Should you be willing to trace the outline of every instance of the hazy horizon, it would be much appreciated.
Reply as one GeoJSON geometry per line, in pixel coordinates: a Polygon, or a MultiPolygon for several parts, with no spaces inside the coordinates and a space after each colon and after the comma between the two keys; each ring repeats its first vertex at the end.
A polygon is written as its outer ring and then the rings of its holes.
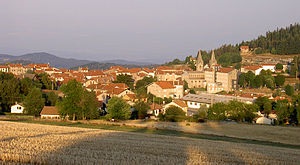
{"type": "Polygon", "coordinates": [[[15,0],[2,0],[0,4],[0,17],[1,21],[0,36],[0,54],[20,55],[37,52],[45,52],[66,58],[83,59],[97,61],[122,59],[121,60],[161,63],[177,58],[181,59],[190,55],[196,56],[198,49],[209,50],[214,49],[224,44],[235,44],[245,40],[250,40],[271,31],[300,22],[299,12],[300,1],[292,0],[288,1],[272,0],[254,0],[249,3],[245,1],[232,0],[224,1],[202,1],[198,0],[184,1],[169,0],[161,1],[156,0],[148,1],[130,0],[132,1],[116,0],[111,1],[95,0],[82,1],[78,0],[46,0],[42,1],[34,0],[21,1],[15,0]]]}

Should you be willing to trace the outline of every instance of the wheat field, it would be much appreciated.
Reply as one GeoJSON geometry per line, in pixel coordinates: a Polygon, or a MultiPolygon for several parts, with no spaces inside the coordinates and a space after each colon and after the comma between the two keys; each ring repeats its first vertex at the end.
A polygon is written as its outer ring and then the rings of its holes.
{"type": "Polygon", "coordinates": [[[300,164],[300,150],[296,149],[283,148],[250,144],[187,138],[126,132],[92,129],[68,127],[21,123],[4,121],[0,121],[0,163],[43,164],[300,164]]]}

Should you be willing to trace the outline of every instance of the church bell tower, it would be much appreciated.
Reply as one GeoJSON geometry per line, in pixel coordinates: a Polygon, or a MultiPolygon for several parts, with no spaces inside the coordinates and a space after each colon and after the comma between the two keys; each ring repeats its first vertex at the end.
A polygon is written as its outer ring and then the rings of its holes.
{"type": "Polygon", "coordinates": [[[201,50],[199,50],[197,56],[196,67],[196,71],[203,71],[204,69],[204,64],[201,53],[201,50]]]}

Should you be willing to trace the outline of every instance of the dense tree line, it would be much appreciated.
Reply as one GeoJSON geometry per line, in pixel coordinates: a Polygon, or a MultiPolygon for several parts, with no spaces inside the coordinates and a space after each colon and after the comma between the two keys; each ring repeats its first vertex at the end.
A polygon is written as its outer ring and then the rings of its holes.
{"type": "Polygon", "coordinates": [[[239,46],[243,45],[247,45],[251,48],[256,49],[255,52],[256,54],[267,53],[278,54],[282,55],[295,54],[299,54],[300,52],[300,25],[298,24],[291,25],[289,27],[277,29],[271,32],[270,31],[266,32],[265,36],[260,36],[256,39],[239,44],[239,46]]]}
{"type": "Polygon", "coordinates": [[[264,112],[264,113],[267,118],[272,111],[273,110],[275,111],[278,118],[277,122],[278,124],[291,123],[299,124],[300,120],[300,94],[296,95],[298,96],[292,96],[292,101],[284,100],[271,101],[266,97],[260,97],[256,99],[255,104],[260,108],[258,109],[262,112],[264,112]]]}
{"type": "MultiPolygon", "coordinates": [[[[41,93],[41,89],[52,89],[53,85],[52,86],[52,82],[47,74],[36,74],[34,79],[31,79],[27,77],[22,79],[17,79],[13,74],[9,73],[0,72],[0,111],[4,112],[8,112],[10,111],[10,107],[17,102],[21,103],[22,102],[26,103],[32,101],[32,102],[37,101],[34,99],[41,99],[40,96],[44,98],[44,102],[40,104],[45,104],[45,101],[50,101],[47,99],[48,95],[49,94],[44,94],[44,96],[43,96],[38,93],[41,93]],[[34,92],[34,94],[31,93],[34,92]],[[38,95],[38,97],[35,96],[38,95]]],[[[32,107],[28,107],[29,104],[25,104],[25,112],[29,114],[31,114],[38,115],[40,111],[34,110],[36,112],[30,111],[34,109],[32,107]]],[[[41,105],[39,104],[35,104],[36,107],[40,107],[37,109],[41,110],[41,105]]],[[[49,96],[52,97],[52,104],[55,104],[55,99],[54,101],[53,96],[49,96]]]]}
{"type": "Polygon", "coordinates": [[[57,106],[59,110],[60,115],[64,117],[68,117],[74,120],[79,119],[94,119],[99,117],[100,113],[98,108],[99,106],[98,100],[97,100],[95,92],[91,92],[86,90],[82,85],[80,82],[78,82],[74,79],[68,82],[68,83],[61,86],[60,89],[64,94],[64,96],[62,100],[57,102],[57,106]]]}
{"type": "MultiPolygon", "coordinates": [[[[218,62],[218,64],[222,65],[224,67],[233,66],[231,65],[236,64],[242,61],[242,58],[239,53],[239,49],[238,46],[228,45],[224,45],[219,48],[214,50],[216,58],[218,62]]],[[[204,64],[208,64],[211,57],[212,52],[210,50],[210,52],[202,50],[201,51],[202,59],[204,62],[204,64]]],[[[194,70],[196,69],[195,63],[189,60],[193,56],[187,56],[185,60],[185,63],[194,70]]]]}
{"type": "MultiPolygon", "coordinates": [[[[214,50],[218,63],[225,67],[230,66],[234,64],[238,64],[242,59],[239,53],[240,46],[248,46],[256,54],[268,53],[275,54],[285,55],[294,54],[300,54],[300,25],[298,24],[290,25],[289,27],[277,29],[271,32],[270,31],[266,32],[265,36],[262,35],[257,38],[250,41],[243,41],[240,43],[234,45],[230,44],[226,44],[214,50]]],[[[189,61],[192,56],[187,56],[184,62],[178,59],[174,59],[174,60],[165,64],[166,65],[188,64],[188,66],[195,70],[195,63],[189,61]]],[[[211,51],[202,51],[201,49],[202,58],[205,64],[207,64],[211,58],[211,51]]],[[[239,69],[239,64],[237,68],[239,69]]],[[[299,64],[298,67],[299,69],[299,64]]]]}
{"type": "Polygon", "coordinates": [[[295,76],[300,77],[300,72],[299,74],[300,66],[300,56],[295,56],[291,64],[291,66],[289,72],[291,76],[295,76]]]}
{"type": "Polygon", "coordinates": [[[113,66],[119,66],[125,68],[131,69],[132,68],[154,68],[160,66],[159,64],[155,64],[141,65],[137,65],[139,64],[135,65],[125,64],[109,63],[91,62],[93,63],[90,63],[74,67],[70,68],[71,69],[78,69],[78,67],[88,67],[89,69],[98,70],[104,70],[109,69],[113,66]]]}
{"type": "Polygon", "coordinates": [[[265,87],[273,89],[276,87],[282,87],[284,84],[285,80],[285,76],[279,74],[273,78],[272,73],[270,70],[262,70],[259,75],[255,75],[253,72],[249,71],[246,73],[241,73],[239,76],[238,85],[239,83],[240,87],[247,88],[258,88],[265,87]]]}
{"type": "Polygon", "coordinates": [[[221,103],[223,102],[213,104],[209,109],[208,112],[208,119],[213,120],[231,120],[243,122],[242,121],[252,122],[252,120],[256,117],[254,113],[258,111],[258,106],[254,104],[248,104],[237,101],[231,101],[228,103],[221,103]]]}

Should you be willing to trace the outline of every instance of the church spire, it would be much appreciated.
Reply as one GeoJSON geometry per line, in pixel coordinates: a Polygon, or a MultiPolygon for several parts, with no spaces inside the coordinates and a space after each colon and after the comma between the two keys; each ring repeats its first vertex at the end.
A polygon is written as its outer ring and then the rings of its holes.
{"type": "Polygon", "coordinates": [[[211,60],[209,61],[210,67],[214,67],[214,65],[217,65],[217,59],[216,61],[214,50],[212,50],[211,60]]]}
{"type": "Polygon", "coordinates": [[[196,67],[196,71],[203,71],[204,69],[204,64],[201,53],[201,52],[200,48],[197,55],[196,67]]]}

